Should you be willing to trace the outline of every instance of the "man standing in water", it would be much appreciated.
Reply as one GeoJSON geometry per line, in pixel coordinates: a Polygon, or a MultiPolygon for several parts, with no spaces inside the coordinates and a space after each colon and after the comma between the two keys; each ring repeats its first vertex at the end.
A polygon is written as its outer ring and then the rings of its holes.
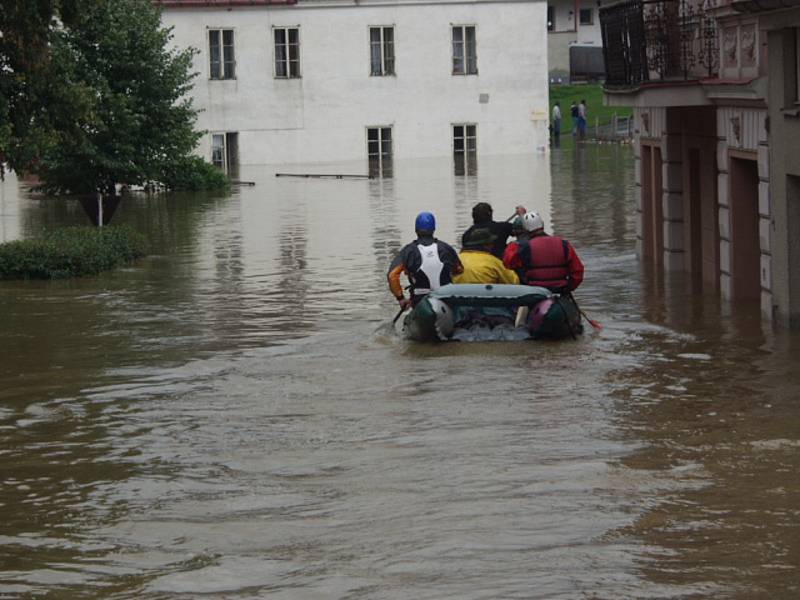
{"type": "Polygon", "coordinates": [[[570,115],[572,123],[572,136],[575,137],[578,131],[579,113],[578,107],[575,101],[573,100],[570,105],[570,115]]]}
{"type": "Polygon", "coordinates": [[[434,214],[422,211],[415,219],[416,240],[404,246],[391,263],[387,277],[390,289],[402,309],[415,306],[425,295],[442,286],[451,283],[453,275],[463,272],[463,267],[455,250],[449,245],[433,237],[436,226],[434,214]],[[404,298],[400,277],[404,272],[410,283],[410,298],[404,298]]]}
{"type": "Polygon", "coordinates": [[[522,284],[545,287],[554,292],[565,293],[573,291],[582,283],[584,276],[584,266],[570,242],[557,236],[550,236],[544,232],[544,221],[538,213],[533,212],[523,215],[523,228],[530,237],[524,236],[509,245],[503,257],[504,266],[519,273],[522,284]]]}
{"type": "Polygon", "coordinates": [[[559,102],[556,102],[553,108],[552,115],[552,129],[553,141],[556,146],[560,140],[561,124],[561,111],[559,102]]]}
{"type": "Polygon", "coordinates": [[[587,111],[586,100],[583,98],[578,106],[578,131],[580,140],[585,140],[587,127],[587,111]]]}
{"type": "MultiPolygon", "coordinates": [[[[491,205],[485,202],[480,202],[472,208],[473,225],[465,231],[462,237],[462,248],[469,248],[472,244],[471,237],[476,229],[488,229],[496,238],[493,243],[491,253],[501,260],[507,244],[508,237],[512,235],[512,227],[510,223],[506,222],[497,222],[492,220],[493,212],[491,205]]],[[[516,206],[516,215],[523,215],[527,212],[523,206],[516,206]]]]}

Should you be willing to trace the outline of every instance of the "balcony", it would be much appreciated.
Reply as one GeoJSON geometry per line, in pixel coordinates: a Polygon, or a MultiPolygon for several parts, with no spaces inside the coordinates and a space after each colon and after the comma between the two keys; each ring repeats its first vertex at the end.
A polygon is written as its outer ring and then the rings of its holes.
{"type": "Polygon", "coordinates": [[[606,70],[605,89],[610,90],[622,90],[636,88],[646,83],[695,81],[717,76],[719,63],[719,44],[715,18],[712,13],[711,0],[625,0],[599,8],[606,70]]]}

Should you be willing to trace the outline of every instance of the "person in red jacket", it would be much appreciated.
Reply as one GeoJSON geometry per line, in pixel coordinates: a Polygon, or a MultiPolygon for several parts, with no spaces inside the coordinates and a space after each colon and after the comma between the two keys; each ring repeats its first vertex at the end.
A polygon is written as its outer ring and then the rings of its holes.
{"type": "Polygon", "coordinates": [[[517,271],[523,284],[545,287],[555,292],[566,293],[573,291],[582,283],[584,275],[584,266],[570,242],[559,237],[549,235],[544,232],[544,221],[538,213],[533,212],[524,214],[522,224],[524,232],[517,241],[508,245],[503,257],[503,263],[507,268],[517,271]]]}

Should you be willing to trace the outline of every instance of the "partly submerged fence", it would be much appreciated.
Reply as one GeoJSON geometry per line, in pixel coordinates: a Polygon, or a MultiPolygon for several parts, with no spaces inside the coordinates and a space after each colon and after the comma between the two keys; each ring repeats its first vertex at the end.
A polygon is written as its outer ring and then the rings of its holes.
{"type": "Polygon", "coordinates": [[[602,124],[596,118],[593,130],[595,139],[603,141],[625,141],[633,138],[633,116],[619,116],[615,113],[612,117],[611,122],[602,124]]]}

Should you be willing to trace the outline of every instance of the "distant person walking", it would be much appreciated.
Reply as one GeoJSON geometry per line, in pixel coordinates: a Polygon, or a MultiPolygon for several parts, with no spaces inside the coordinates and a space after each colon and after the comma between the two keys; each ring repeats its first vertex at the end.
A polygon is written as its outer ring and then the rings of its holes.
{"type": "Polygon", "coordinates": [[[578,123],[579,115],[578,106],[573,99],[570,106],[570,115],[572,122],[572,132],[573,138],[577,134],[578,130],[578,123]]]}
{"type": "Polygon", "coordinates": [[[552,125],[553,139],[556,144],[560,138],[561,128],[561,114],[560,103],[556,102],[553,108],[552,115],[553,124],[552,125]]]}
{"type": "Polygon", "coordinates": [[[577,108],[578,112],[578,134],[580,140],[584,140],[586,136],[587,122],[587,108],[585,99],[582,99],[580,103],[577,108]]]}

